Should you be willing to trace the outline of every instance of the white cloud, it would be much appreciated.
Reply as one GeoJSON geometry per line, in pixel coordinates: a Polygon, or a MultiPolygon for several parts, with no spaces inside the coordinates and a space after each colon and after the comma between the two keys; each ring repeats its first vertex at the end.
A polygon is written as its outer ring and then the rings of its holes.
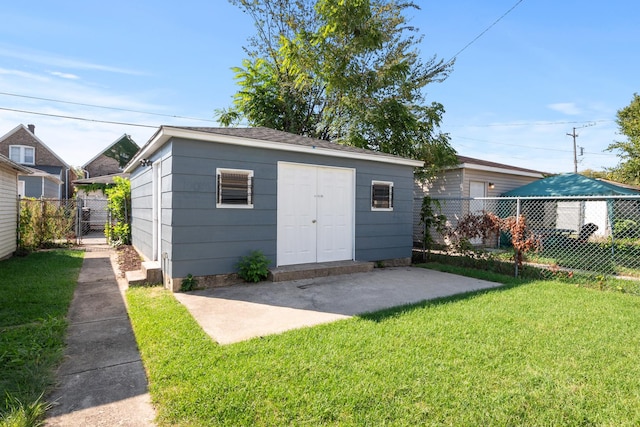
{"type": "Polygon", "coordinates": [[[75,80],[80,78],[80,77],[74,74],[68,73],[66,73],[54,71],[49,73],[51,74],[51,75],[65,79],[75,80]]]}
{"type": "Polygon", "coordinates": [[[578,115],[582,113],[582,110],[574,103],[556,103],[547,105],[548,108],[555,111],[568,115],[578,115]]]}
{"type": "Polygon", "coordinates": [[[171,121],[127,110],[161,112],[169,107],[153,101],[159,97],[155,94],[131,91],[123,93],[100,87],[91,82],[71,78],[67,75],[60,76],[52,72],[39,74],[0,68],[0,116],[0,136],[21,124],[35,124],[36,134],[44,143],[69,164],[79,166],[92,158],[124,133],[130,134],[139,145],[143,145],[157,128],[149,128],[125,125],[126,123],[156,125],[171,121]],[[101,106],[120,109],[116,110],[90,107],[73,103],[88,103],[101,106]],[[101,123],[97,120],[116,122],[121,124],[101,123]],[[55,102],[51,100],[59,100],[64,102],[55,102]]]}
{"type": "Polygon", "coordinates": [[[13,77],[17,77],[22,79],[31,80],[35,80],[45,82],[51,81],[48,77],[32,73],[30,73],[18,70],[10,69],[0,68],[0,76],[13,77]]]}
{"type": "Polygon", "coordinates": [[[132,75],[143,75],[147,74],[140,71],[107,65],[93,63],[72,58],[67,58],[46,52],[36,51],[28,51],[23,48],[9,48],[5,46],[0,46],[0,56],[9,58],[18,59],[25,61],[47,65],[53,67],[75,69],[101,71],[113,73],[132,75]]]}

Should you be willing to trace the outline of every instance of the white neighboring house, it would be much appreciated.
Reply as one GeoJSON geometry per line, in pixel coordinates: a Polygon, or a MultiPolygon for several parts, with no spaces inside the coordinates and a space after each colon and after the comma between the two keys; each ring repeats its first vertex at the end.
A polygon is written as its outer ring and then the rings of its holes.
{"type": "Polygon", "coordinates": [[[18,174],[30,174],[29,169],[12,161],[4,155],[0,154],[0,259],[10,258],[17,247],[17,232],[18,210],[18,174]]]}

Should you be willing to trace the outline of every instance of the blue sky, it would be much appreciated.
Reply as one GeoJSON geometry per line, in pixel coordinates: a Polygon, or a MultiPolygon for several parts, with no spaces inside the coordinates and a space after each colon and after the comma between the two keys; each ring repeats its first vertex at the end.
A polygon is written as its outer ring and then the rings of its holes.
{"type": "MultiPolygon", "coordinates": [[[[126,132],[142,146],[160,125],[216,126],[213,116],[216,109],[229,106],[236,88],[231,67],[239,65],[245,56],[242,48],[255,30],[249,18],[224,0],[140,1],[83,2],[34,0],[26,7],[14,1],[3,5],[0,50],[0,135],[20,124],[35,123],[37,135],[71,165],[82,165],[126,132]],[[9,111],[5,109],[151,126],[147,127],[106,124],[9,111]],[[111,109],[96,108],[69,103],[100,105],[111,109]],[[67,101],[62,103],[28,97],[67,101]]],[[[579,157],[579,170],[615,166],[619,158],[603,149],[617,138],[616,111],[629,104],[635,92],[640,92],[640,31],[637,25],[640,3],[633,1],[588,2],[573,0],[525,0],[458,56],[451,76],[445,82],[427,86],[427,100],[441,102],[446,110],[442,130],[450,133],[453,146],[463,155],[550,172],[573,172],[572,128],[577,126],[577,145],[584,148],[584,155],[579,157]]],[[[418,1],[422,9],[410,12],[411,23],[425,36],[419,49],[426,60],[434,54],[447,61],[514,5],[518,0],[495,0],[487,3],[474,0],[418,1]]]]}

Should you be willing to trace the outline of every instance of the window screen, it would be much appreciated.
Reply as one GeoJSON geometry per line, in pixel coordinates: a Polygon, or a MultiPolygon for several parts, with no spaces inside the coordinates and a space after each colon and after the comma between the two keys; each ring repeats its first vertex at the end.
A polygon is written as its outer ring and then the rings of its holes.
{"type": "Polygon", "coordinates": [[[253,175],[252,171],[224,170],[218,170],[217,179],[217,204],[231,206],[253,206],[253,175]]]}
{"type": "Polygon", "coordinates": [[[393,207],[393,183],[389,182],[376,182],[375,180],[372,184],[372,198],[371,196],[372,204],[371,203],[372,209],[380,209],[391,210],[393,207]]]}

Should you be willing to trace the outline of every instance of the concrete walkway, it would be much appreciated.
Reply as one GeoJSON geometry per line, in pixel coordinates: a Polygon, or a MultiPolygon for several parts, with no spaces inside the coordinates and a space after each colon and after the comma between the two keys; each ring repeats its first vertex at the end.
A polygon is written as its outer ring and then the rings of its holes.
{"type": "Polygon", "coordinates": [[[220,344],[229,344],[256,337],[268,335],[348,318],[355,315],[383,309],[472,291],[497,287],[501,284],[419,268],[407,267],[376,269],[370,272],[283,282],[239,285],[175,294],[176,298],[185,306],[207,334],[220,344]]]}
{"type": "Polygon", "coordinates": [[[87,239],[83,241],[86,251],[76,290],[68,315],[67,345],[63,362],[57,373],[58,386],[47,400],[54,405],[47,415],[46,426],[152,426],[155,415],[147,389],[147,380],[128,316],[122,292],[126,287],[126,283],[116,277],[117,266],[114,250],[102,242],[87,239]]]}

